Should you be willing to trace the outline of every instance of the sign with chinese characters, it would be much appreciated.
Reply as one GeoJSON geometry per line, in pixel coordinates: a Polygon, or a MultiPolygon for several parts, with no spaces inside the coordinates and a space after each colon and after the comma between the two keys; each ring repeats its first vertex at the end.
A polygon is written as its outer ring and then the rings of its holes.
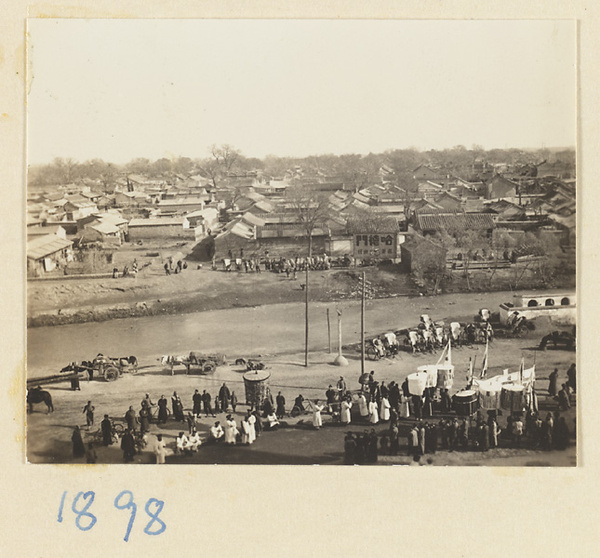
{"type": "Polygon", "coordinates": [[[358,234],[354,235],[353,250],[354,257],[359,259],[363,258],[388,259],[393,259],[397,258],[397,235],[392,233],[376,233],[372,234],[358,234]]]}

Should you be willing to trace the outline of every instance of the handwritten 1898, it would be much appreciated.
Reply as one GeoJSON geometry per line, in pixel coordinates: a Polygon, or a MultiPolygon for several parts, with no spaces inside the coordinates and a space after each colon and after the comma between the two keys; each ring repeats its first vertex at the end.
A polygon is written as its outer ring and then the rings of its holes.
{"type": "MultiPolygon", "coordinates": [[[[73,499],[71,505],[71,509],[75,516],[75,526],[82,531],[88,531],[92,529],[97,522],[97,518],[90,510],[95,498],[95,492],[91,491],[85,492],[78,492],[73,499]]],[[[159,517],[164,505],[164,501],[153,498],[149,498],[145,505],[144,509],[149,519],[143,530],[145,534],[153,536],[162,534],[166,529],[166,524],[159,517]]],[[[123,541],[128,542],[135,520],[137,512],[137,506],[132,492],[128,490],[124,490],[116,496],[113,506],[119,510],[128,510],[130,514],[129,520],[123,541]]],[[[62,495],[59,508],[57,522],[63,523],[63,513],[67,496],[67,491],[64,491],[62,495]]]]}

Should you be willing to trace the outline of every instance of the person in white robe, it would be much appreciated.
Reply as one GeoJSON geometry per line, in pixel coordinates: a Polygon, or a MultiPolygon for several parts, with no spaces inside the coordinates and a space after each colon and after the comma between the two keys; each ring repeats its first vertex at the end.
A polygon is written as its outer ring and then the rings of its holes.
{"type": "Polygon", "coordinates": [[[188,445],[189,441],[187,437],[184,433],[185,432],[180,432],[176,440],[176,447],[178,452],[183,453],[187,453],[188,451],[188,445]]]}
{"type": "Polygon", "coordinates": [[[383,397],[381,398],[380,409],[380,417],[382,421],[388,421],[390,418],[390,410],[391,406],[387,397],[383,397]]]}
{"type": "Polygon", "coordinates": [[[251,443],[250,440],[250,425],[248,421],[248,417],[244,417],[241,422],[242,432],[242,444],[243,444],[247,445],[251,443]]]}
{"type": "Polygon", "coordinates": [[[351,414],[352,402],[348,399],[344,399],[341,404],[341,422],[344,424],[351,424],[351,414]]]}
{"type": "Polygon", "coordinates": [[[216,421],[214,425],[210,428],[210,436],[213,441],[219,441],[223,439],[224,437],[224,432],[223,428],[220,424],[220,421],[216,421]]]}
{"type": "Polygon", "coordinates": [[[401,395],[400,406],[400,417],[403,418],[409,418],[410,416],[410,410],[409,399],[403,395],[401,395]]]}
{"type": "Polygon", "coordinates": [[[377,424],[379,421],[379,416],[377,404],[375,400],[371,400],[369,403],[369,413],[370,417],[369,420],[371,424],[377,424]]]}
{"type": "Polygon", "coordinates": [[[367,401],[365,396],[362,392],[358,398],[358,402],[360,414],[361,418],[367,418],[369,415],[369,413],[367,401]]]}
{"type": "Polygon", "coordinates": [[[252,414],[249,413],[249,416],[247,417],[247,421],[249,425],[249,431],[250,439],[249,443],[253,443],[256,439],[256,426],[255,428],[256,421],[256,417],[252,414]]]}
{"type": "Polygon", "coordinates": [[[155,446],[156,464],[165,464],[166,450],[166,446],[165,442],[162,438],[162,434],[157,434],[157,441],[155,446]]]}
{"type": "Polygon", "coordinates": [[[191,434],[188,442],[188,446],[191,451],[194,452],[198,451],[198,449],[202,443],[201,436],[200,438],[200,433],[195,429],[193,429],[192,434],[191,434]]]}
{"type": "Polygon", "coordinates": [[[225,427],[225,443],[234,445],[236,443],[236,439],[238,432],[237,425],[235,421],[232,416],[228,414],[225,427]]]}
{"type": "Polygon", "coordinates": [[[313,406],[313,418],[312,416],[313,423],[313,427],[317,429],[318,429],[323,426],[322,425],[322,421],[321,412],[323,411],[324,407],[323,405],[319,405],[317,400],[315,400],[313,406]]]}
{"type": "Polygon", "coordinates": [[[273,430],[277,428],[280,424],[274,411],[271,414],[267,416],[268,426],[269,430],[273,430]]]}

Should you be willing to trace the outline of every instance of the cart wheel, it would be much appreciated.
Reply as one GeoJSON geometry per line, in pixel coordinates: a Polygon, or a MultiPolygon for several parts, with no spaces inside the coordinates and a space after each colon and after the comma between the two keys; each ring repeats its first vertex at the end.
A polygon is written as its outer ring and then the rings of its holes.
{"type": "Polygon", "coordinates": [[[118,380],[119,375],[119,371],[116,367],[112,366],[105,368],[103,375],[105,381],[109,381],[109,382],[118,380]]]}
{"type": "Polygon", "coordinates": [[[378,360],[378,354],[375,348],[371,346],[370,346],[366,348],[366,355],[369,360],[378,360]]]}
{"type": "Polygon", "coordinates": [[[208,361],[203,364],[202,369],[203,373],[207,374],[211,374],[215,372],[216,368],[216,366],[212,361],[208,361]]]}

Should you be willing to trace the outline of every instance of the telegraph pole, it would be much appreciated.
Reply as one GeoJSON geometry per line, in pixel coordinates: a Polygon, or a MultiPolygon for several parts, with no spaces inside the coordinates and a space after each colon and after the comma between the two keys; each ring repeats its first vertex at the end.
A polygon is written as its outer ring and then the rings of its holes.
{"type": "Polygon", "coordinates": [[[327,308],[327,320],[328,340],[328,351],[330,355],[332,351],[331,340],[331,336],[330,319],[330,315],[329,308],[327,308]]]}
{"type": "Polygon", "coordinates": [[[363,270],[362,275],[362,286],[361,309],[361,374],[365,374],[365,307],[366,285],[366,280],[365,273],[363,270]]]}
{"type": "Polygon", "coordinates": [[[308,306],[309,294],[309,276],[308,261],[306,262],[305,285],[305,367],[308,367],[308,348],[309,326],[308,306]]]}

